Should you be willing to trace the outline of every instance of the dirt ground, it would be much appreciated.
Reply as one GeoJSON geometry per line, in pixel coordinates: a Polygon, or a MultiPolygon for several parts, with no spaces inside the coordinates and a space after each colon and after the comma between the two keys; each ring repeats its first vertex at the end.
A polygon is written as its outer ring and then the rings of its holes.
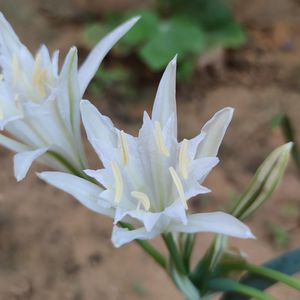
{"type": "MultiPolygon", "coordinates": [[[[133,243],[116,250],[110,242],[112,221],[87,210],[69,196],[41,182],[35,175],[35,171],[44,170],[43,166],[35,164],[26,180],[16,184],[12,174],[12,153],[0,148],[0,300],[37,300],[68,299],[72,300],[167,299],[183,299],[164,273],[133,243]]],[[[180,136],[190,137],[198,133],[203,123],[219,109],[225,106],[235,107],[234,119],[226,135],[220,154],[221,162],[206,180],[206,186],[212,189],[212,193],[193,202],[194,211],[210,211],[227,207],[233,195],[243,191],[258,166],[270,151],[284,141],[279,130],[271,129],[271,119],[274,114],[284,109],[290,116],[296,129],[300,126],[300,0],[255,0],[249,2],[237,1],[235,8],[237,16],[248,33],[248,43],[242,49],[226,54],[226,58],[209,68],[199,69],[191,82],[179,84],[177,92],[180,136]]],[[[81,1],[45,1],[0,0],[0,9],[7,17],[23,41],[35,51],[41,42],[46,42],[50,49],[61,48],[63,54],[73,44],[82,45],[82,30],[79,24],[60,24],[57,20],[61,18],[74,18],[86,10],[115,8],[122,9],[130,5],[144,5],[145,1],[81,1]]],[[[259,263],[300,245],[300,177],[291,161],[281,187],[267,204],[262,207],[248,222],[256,236],[256,240],[245,240],[232,239],[230,243],[246,253],[251,262],[259,263]]],[[[91,99],[99,108],[125,130],[136,133],[140,125],[143,109],[150,110],[155,91],[145,93],[144,101],[118,104],[118,100],[109,94],[91,99]]],[[[298,300],[300,296],[286,287],[278,286],[269,291],[280,300],[298,300]]],[[[194,254],[194,260],[203,252],[212,235],[199,234],[194,254]]],[[[91,166],[95,168],[100,164],[87,143],[87,149],[91,157],[91,166]]],[[[163,244],[157,239],[152,242],[163,251],[163,244]]],[[[149,87],[154,87],[158,82],[149,82],[149,87]]],[[[300,128],[296,134],[300,144],[300,128]]]]}

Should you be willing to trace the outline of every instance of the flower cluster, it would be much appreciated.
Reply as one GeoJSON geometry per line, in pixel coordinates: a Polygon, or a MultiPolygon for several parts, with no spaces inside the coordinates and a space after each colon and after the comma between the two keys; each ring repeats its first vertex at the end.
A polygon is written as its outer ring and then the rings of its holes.
{"type": "Polygon", "coordinates": [[[145,111],[142,126],[137,137],[128,134],[116,128],[108,117],[104,116],[87,100],[81,100],[88,85],[108,51],[134,24],[139,18],[134,18],[118,27],[97,44],[80,68],[77,67],[77,51],[75,47],[71,48],[60,71],[58,67],[58,50],[51,57],[45,45],[41,47],[34,57],[22,43],[4,17],[0,13],[0,64],[1,68],[0,89],[0,128],[9,135],[0,135],[0,144],[16,152],[14,159],[14,170],[17,180],[23,179],[33,161],[37,159],[61,172],[43,172],[38,175],[45,181],[71,194],[87,207],[97,212],[111,217],[114,221],[112,240],[117,247],[136,239],[150,239],[160,234],[172,232],[192,233],[205,231],[243,238],[253,238],[249,228],[233,216],[222,212],[188,214],[188,200],[197,195],[210,192],[202,184],[207,175],[218,162],[217,153],[221,142],[232,117],[233,108],[225,108],[214,115],[212,119],[206,123],[199,134],[190,140],[184,139],[179,142],[177,136],[177,118],[175,92],[176,74],[176,56],[168,65],[162,77],[155,99],[151,117],[145,111]],[[103,164],[103,168],[98,170],[89,170],[87,166],[80,133],[80,111],[88,138],[103,164]],[[129,230],[119,226],[123,222],[134,225],[135,230],[129,230]]]}
{"type": "Polygon", "coordinates": [[[104,116],[87,100],[81,101],[81,112],[84,125],[90,142],[94,148],[103,164],[104,168],[99,170],[85,170],[86,174],[94,178],[102,187],[70,174],[55,172],[45,172],[38,175],[45,181],[71,194],[89,208],[113,218],[115,224],[112,235],[112,240],[115,246],[120,246],[135,239],[150,239],[159,234],[170,232],[181,232],[192,233],[204,231],[218,233],[243,238],[249,238],[254,237],[248,227],[230,215],[222,212],[202,213],[187,215],[188,201],[191,197],[210,191],[201,184],[209,172],[218,162],[217,152],[233,113],[233,108],[225,108],[217,113],[212,119],[205,124],[199,135],[190,140],[184,139],[179,143],[177,139],[177,121],[175,92],[176,70],[176,57],[169,64],[160,82],[155,100],[151,118],[145,111],[143,119],[143,125],[137,137],[132,136],[116,128],[108,117],[104,116]],[[133,231],[117,226],[121,220],[139,227],[133,231]]]}
{"type": "Polygon", "coordinates": [[[20,41],[9,24],[0,12],[0,64],[1,68],[0,83],[0,130],[4,129],[12,138],[5,135],[0,135],[0,144],[16,152],[14,159],[14,169],[17,180],[23,179],[33,161],[37,159],[56,169],[71,171],[75,169],[83,169],[87,166],[80,135],[80,116],[79,103],[89,83],[95,74],[103,58],[115,43],[134,25],[138,18],[134,18],[120,26],[101,40],[91,52],[79,69],[77,65],[77,49],[72,47],[66,57],[61,70],[59,71],[58,64],[59,52],[55,51],[51,57],[47,49],[43,44],[34,57],[20,41]]]}

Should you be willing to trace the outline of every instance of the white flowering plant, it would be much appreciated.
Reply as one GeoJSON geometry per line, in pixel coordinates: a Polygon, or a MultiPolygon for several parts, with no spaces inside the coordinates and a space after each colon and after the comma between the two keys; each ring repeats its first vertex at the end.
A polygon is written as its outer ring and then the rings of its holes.
{"type": "Polygon", "coordinates": [[[115,248],[134,241],[168,273],[185,299],[194,300],[208,298],[217,293],[223,292],[223,299],[247,299],[252,296],[261,299],[275,299],[263,291],[269,286],[280,281],[300,291],[300,281],[290,276],[300,270],[300,251],[296,250],[273,260],[265,266],[252,265],[238,252],[233,253],[227,245],[227,237],[254,238],[254,233],[242,222],[270,197],[278,185],[287,165],[292,143],[287,143],[274,150],[258,170],[248,188],[230,212],[213,212],[189,213],[189,201],[192,197],[210,192],[203,184],[207,175],[218,163],[218,151],[233,114],[233,109],[229,107],[220,110],[208,121],[194,138],[178,141],[175,88],[176,78],[176,57],[168,64],[159,84],[151,115],[144,113],[142,126],[137,135],[133,136],[115,127],[112,121],[87,100],[83,100],[84,93],[104,57],[114,44],[137,22],[138,18],[134,18],[121,25],[101,40],[91,52],[81,67],[77,67],[77,51],[75,47],[71,48],[60,71],[58,67],[58,50],[51,57],[45,45],[41,47],[34,57],[22,43],[1,13],[0,18],[0,64],[1,68],[0,91],[0,128],[3,132],[0,136],[0,144],[16,153],[14,157],[14,172],[17,182],[25,177],[33,161],[37,160],[53,170],[36,174],[44,181],[70,194],[90,210],[113,219],[112,242],[115,248]],[[215,239],[194,267],[190,264],[196,233],[207,232],[216,234],[215,239]],[[88,169],[80,131],[81,118],[90,143],[99,157],[99,169],[88,169]],[[149,240],[161,235],[167,249],[167,256],[155,248],[149,240]],[[290,267],[278,267],[282,260],[290,263],[290,267]],[[247,273],[258,274],[261,281],[257,284],[255,276],[247,273]]]}

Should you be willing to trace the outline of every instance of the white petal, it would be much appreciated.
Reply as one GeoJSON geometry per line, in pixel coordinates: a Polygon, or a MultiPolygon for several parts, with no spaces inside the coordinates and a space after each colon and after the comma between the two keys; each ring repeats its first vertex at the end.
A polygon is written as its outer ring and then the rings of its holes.
{"type": "Polygon", "coordinates": [[[87,134],[88,139],[93,146],[98,155],[101,156],[101,152],[99,148],[105,147],[109,148],[110,147],[117,147],[118,143],[118,138],[117,133],[112,122],[108,117],[104,116],[98,111],[96,107],[86,100],[81,100],[81,111],[83,123],[87,134]]]}
{"type": "Polygon", "coordinates": [[[17,153],[14,157],[14,174],[17,180],[17,181],[21,181],[26,175],[33,161],[42,155],[46,152],[47,152],[48,148],[47,147],[45,148],[41,148],[36,150],[28,151],[17,153]]]}
{"type": "Polygon", "coordinates": [[[177,138],[177,124],[176,101],[176,56],[168,65],[162,77],[158,88],[153,107],[152,114],[152,120],[160,122],[162,128],[165,126],[169,118],[173,115],[175,116],[174,121],[174,133],[177,138]]]}
{"type": "Polygon", "coordinates": [[[187,225],[178,224],[174,224],[170,225],[170,231],[184,232],[189,233],[206,232],[210,232],[215,233],[241,238],[255,238],[250,229],[244,224],[234,217],[228,214],[221,212],[213,212],[211,213],[205,213],[193,214],[188,217],[187,225]]]}
{"type": "Polygon", "coordinates": [[[216,156],[221,143],[224,136],[227,128],[232,118],[233,112],[233,108],[228,107],[223,109],[218,112],[206,123],[202,129],[201,133],[205,133],[205,138],[200,144],[198,148],[196,158],[199,158],[207,156],[216,156]]]}
{"type": "Polygon", "coordinates": [[[59,172],[43,172],[38,174],[37,174],[41,179],[45,181],[49,184],[54,186],[70,194],[78,200],[82,204],[91,210],[104,215],[112,217],[114,215],[114,211],[112,209],[103,207],[101,205],[101,200],[98,195],[104,190],[101,187],[86,180],[76,176],[70,174],[59,172]]]}
{"type": "Polygon", "coordinates": [[[182,203],[183,202],[177,201],[170,206],[165,209],[163,213],[167,216],[171,218],[179,221],[180,223],[185,224],[187,223],[187,218],[185,209],[182,203]]]}
{"type": "Polygon", "coordinates": [[[60,74],[59,85],[57,91],[59,99],[58,103],[61,114],[66,123],[66,125],[71,132],[75,132],[77,134],[79,129],[80,123],[80,114],[79,103],[81,99],[79,92],[78,80],[77,63],[77,49],[74,47],[72,47],[69,52],[66,58],[60,74]]]}
{"type": "Polygon", "coordinates": [[[143,227],[138,229],[133,230],[129,230],[125,228],[121,228],[117,226],[114,226],[112,234],[112,241],[115,247],[119,247],[136,239],[144,240],[153,238],[160,233],[159,231],[153,230],[149,232],[143,227]]]}
{"type": "Polygon", "coordinates": [[[190,168],[190,172],[192,172],[194,177],[197,178],[198,182],[201,183],[202,183],[210,171],[218,164],[219,160],[217,157],[205,157],[194,160],[191,164],[190,168]]]}
{"type": "Polygon", "coordinates": [[[10,51],[14,49],[16,49],[21,46],[21,43],[18,38],[11,26],[5,18],[3,14],[0,11],[0,32],[1,44],[3,43],[10,51]]]}
{"type": "Polygon", "coordinates": [[[133,210],[129,210],[125,211],[119,208],[116,211],[116,213],[114,223],[115,224],[122,220],[127,216],[130,216],[131,218],[139,220],[144,225],[147,232],[152,231],[155,226],[159,220],[160,216],[161,218],[162,213],[155,213],[149,212],[142,210],[136,210],[138,209],[133,210]]]}
{"type": "Polygon", "coordinates": [[[26,146],[26,145],[9,138],[1,134],[0,135],[0,145],[1,145],[12,151],[17,152],[21,152],[30,150],[30,147],[26,146]]]}
{"type": "Polygon", "coordinates": [[[138,21],[139,17],[135,17],[121,25],[114,30],[103,38],[94,48],[90,53],[84,62],[81,66],[78,73],[79,77],[80,91],[82,97],[88,85],[94,76],[100,65],[103,59],[108,52],[121,37],[125,35],[130,28],[138,21]]]}

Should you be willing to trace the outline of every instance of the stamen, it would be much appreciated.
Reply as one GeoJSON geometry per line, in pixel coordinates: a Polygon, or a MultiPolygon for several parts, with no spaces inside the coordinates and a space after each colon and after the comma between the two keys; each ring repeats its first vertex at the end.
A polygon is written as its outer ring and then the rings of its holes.
{"type": "Polygon", "coordinates": [[[147,212],[150,208],[150,201],[148,197],[145,193],[136,191],[132,191],[131,194],[131,196],[135,198],[139,201],[138,204],[138,210],[140,205],[142,202],[142,204],[147,212]]]}
{"type": "Polygon", "coordinates": [[[156,120],[154,124],[155,126],[155,137],[157,145],[159,149],[162,154],[168,157],[170,155],[169,151],[166,146],[164,142],[161,128],[160,123],[157,121],[156,120]]]}
{"type": "Polygon", "coordinates": [[[188,177],[188,142],[185,138],[182,142],[182,143],[179,154],[179,169],[181,174],[184,179],[187,179],[188,177]]]}
{"type": "Polygon", "coordinates": [[[37,89],[41,97],[45,97],[46,95],[46,93],[44,85],[47,75],[47,71],[41,68],[41,56],[38,54],[36,57],[34,65],[33,73],[32,78],[33,82],[37,89]]]}
{"type": "Polygon", "coordinates": [[[114,200],[115,204],[119,204],[121,200],[123,193],[123,181],[120,170],[117,164],[113,161],[111,162],[111,166],[115,181],[115,198],[114,200]]]}
{"type": "Polygon", "coordinates": [[[0,75],[0,81],[4,80],[4,76],[1,72],[0,75]]]}
{"type": "Polygon", "coordinates": [[[16,86],[18,80],[20,76],[20,67],[18,59],[15,53],[13,53],[12,58],[12,82],[13,86],[16,86]]]}
{"type": "Polygon", "coordinates": [[[171,168],[170,166],[169,170],[174,183],[177,189],[180,199],[182,202],[186,210],[188,208],[185,197],[184,192],[184,190],[182,184],[178,175],[172,166],[171,168]]]}
{"type": "Polygon", "coordinates": [[[124,165],[128,165],[129,159],[129,153],[128,146],[125,134],[123,130],[121,130],[120,133],[119,137],[120,137],[121,150],[122,158],[124,165]]]}

